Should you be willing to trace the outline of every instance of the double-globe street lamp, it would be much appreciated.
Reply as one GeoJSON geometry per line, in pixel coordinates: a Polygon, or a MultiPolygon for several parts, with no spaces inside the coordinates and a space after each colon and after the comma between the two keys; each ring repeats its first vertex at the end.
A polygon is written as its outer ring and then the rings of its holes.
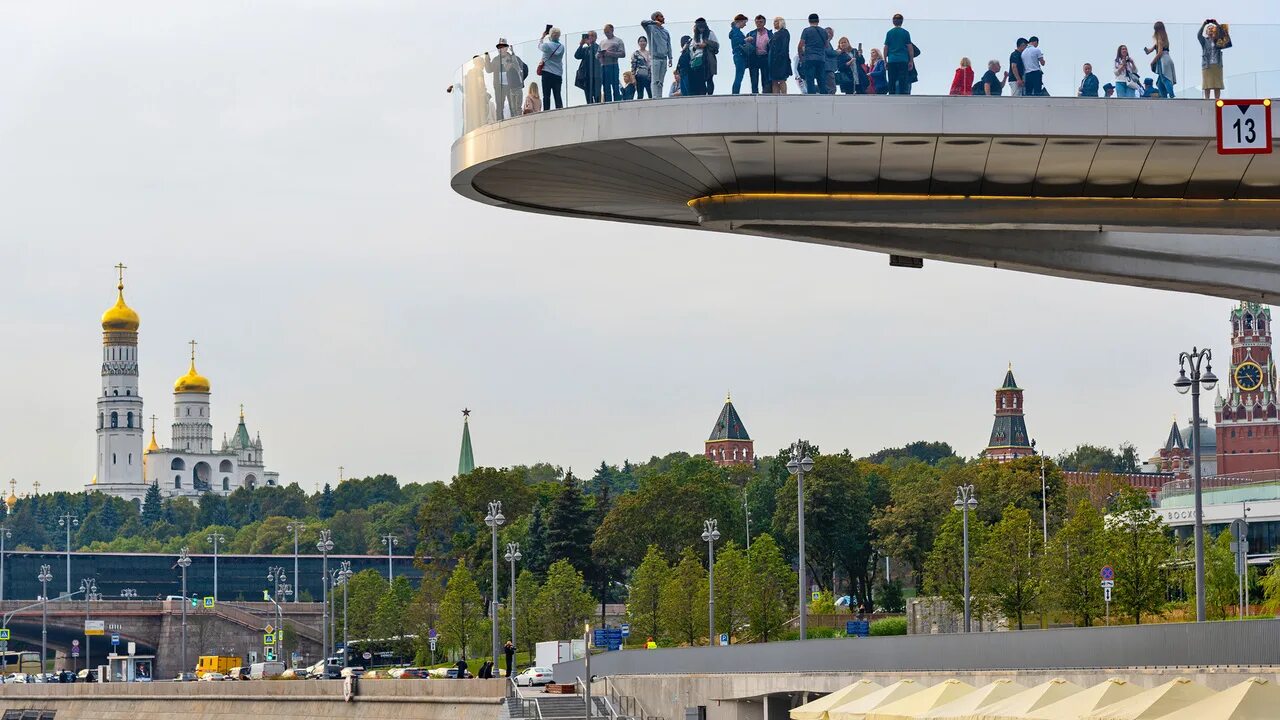
{"type": "MultiPolygon", "coordinates": [[[[293,533],[294,549],[294,573],[295,583],[300,578],[299,571],[299,534],[307,527],[303,522],[295,521],[290,523],[286,526],[286,530],[293,533]]],[[[294,603],[298,602],[298,597],[296,593],[294,596],[294,603]]],[[[301,590],[300,584],[298,589],[301,590]]]]}
{"type": "Polygon", "coordinates": [[[3,603],[4,597],[4,578],[5,540],[12,537],[11,531],[6,527],[0,525],[0,603],[3,603]]]}
{"type": "Polygon", "coordinates": [[[343,667],[350,665],[349,661],[350,655],[348,628],[348,589],[349,581],[353,574],[350,561],[342,561],[339,568],[336,572],[335,581],[342,585],[343,613],[343,639],[344,643],[343,656],[343,667]]]}
{"type": "Polygon", "coordinates": [[[217,532],[213,532],[207,536],[206,541],[212,544],[213,552],[213,598],[218,601],[218,565],[219,545],[226,540],[225,536],[217,532]]]}
{"type": "MultiPolygon", "coordinates": [[[[516,564],[522,557],[518,543],[507,543],[504,559],[510,564],[510,591],[509,595],[510,615],[510,641],[513,647],[516,648],[516,564]]],[[[513,667],[508,667],[508,674],[512,676],[513,667]]]]}
{"type": "Polygon", "coordinates": [[[86,669],[90,667],[90,636],[89,632],[90,612],[90,603],[95,597],[98,590],[95,579],[92,577],[82,579],[79,590],[85,594],[85,655],[86,669]]]}
{"type": "MultiPolygon", "coordinates": [[[[706,519],[704,523],[704,530],[701,536],[703,541],[707,543],[708,549],[708,579],[709,585],[708,608],[709,630],[708,643],[712,646],[716,645],[715,619],[714,552],[714,542],[720,538],[720,534],[717,528],[717,519],[706,519]]],[[[730,634],[733,628],[729,628],[730,634]]]]}
{"type": "Polygon", "coordinates": [[[1194,347],[1190,352],[1182,352],[1179,356],[1179,375],[1173,384],[1179,393],[1185,394],[1190,390],[1192,399],[1192,416],[1191,429],[1192,471],[1194,490],[1194,536],[1195,556],[1196,622],[1204,622],[1206,613],[1204,539],[1202,494],[1199,394],[1202,386],[1206,392],[1213,390],[1218,380],[1211,368],[1212,353],[1208,348],[1200,349],[1194,347]],[[1201,372],[1202,362],[1205,369],[1201,372]]]}
{"type": "Polygon", "coordinates": [[[491,618],[491,645],[493,666],[498,668],[499,640],[499,631],[497,605],[498,597],[498,528],[505,523],[501,501],[491,501],[488,505],[488,512],[485,518],[485,522],[491,529],[491,567],[492,571],[490,612],[491,618]]]}
{"type": "Polygon", "coordinates": [[[798,561],[798,604],[799,640],[805,640],[807,635],[806,584],[804,518],[804,495],[803,482],[805,473],[810,472],[815,464],[807,452],[807,444],[798,440],[791,448],[791,458],[786,466],[789,473],[797,477],[798,561]]]}
{"type": "Polygon", "coordinates": [[[181,604],[182,608],[181,619],[181,657],[180,678],[185,676],[187,665],[187,571],[192,561],[187,547],[182,547],[176,564],[181,568],[181,591],[182,599],[181,604]]]}
{"type": "Polygon", "coordinates": [[[389,588],[393,583],[394,576],[393,573],[393,547],[398,544],[398,539],[396,535],[388,533],[380,537],[387,546],[388,574],[388,578],[389,588]]]}
{"type": "Polygon", "coordinates": [[[334,548],[330,530],[326,529],[320,531],[316,547],[322,554],[322,649],[322,676],[327,680],[329,676],[329,655],[330,651],[329,634],[328,594],[329,574],[327,565],[328,555],[334,548]]]}
{"type": "Polygon", "coordinates": [[[47,612],[48,594],[47,587],[52,578],[49,565],[42,565],[38,576],[38,580],[42,586],[41,596],[42,612],[41,647],[41,663],[40,672],[44,674],[47,655],[47,612]]]}
{"type": "Polygon", "coordinates": [[[67,577],[66,594],[71,594],[71,533],[74,527],[78,527],[79,521],[75,514],[68,512],[59,517],[59,527],[64,527],[66,532],[66,569],[67,577]]]}
{"type": "Polygon", "coordinates": [[[962,512],[963,597],[964,617],[964,632],[971,633],[971,602],[969,560],[969,543],[968,516],[969,512],[975,510],[978,504],[974,487],[972,484],[956,486],[956,498],[953,503],[954,507],[962,512]]]}
{"type": "Polygon", "coordinates": [[[273,566],[268,568],[267,580],[273,584],[273,591],[272,595],[276,609],[277,621],[275,629],[277,636],[277,647],[283,647],[283,621],[281,603],[287,601],[287,597],[293,594],[292,586],[287,582],[287,576],[283,566],[273,566]]]}

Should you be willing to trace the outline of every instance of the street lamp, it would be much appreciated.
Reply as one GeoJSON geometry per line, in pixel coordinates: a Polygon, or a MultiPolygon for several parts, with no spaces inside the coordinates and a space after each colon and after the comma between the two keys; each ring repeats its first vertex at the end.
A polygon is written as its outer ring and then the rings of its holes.
{"type": "MultiPolygon", "coordinates": [[[[294,572],[293,576],[296,583],[300,577],[299,572],[299,535],[306,527],[304,523],[295,521],[290,523],[286,527],[287,531],[292,532],[294,541],[294,572]]],[[[298,602],[298,595],[294,594],[294,603],[298,602]]],[[[299,584],[299,592],[302,586],[299,584]]]]}
{"type": "Polygon", "coordinates": [[[339,569],[337,573],[337,580],[342,585],[343,593],[343,638],[344,642],[343,659],[343,666],[346,667],[349,665],[350,652],[348,630],[348,589],[349,581],[353,574],[350,561],[342,561],[339,569]]]}
{"type": "Polygon", "coordinates": [[[497,586],[498,582],[497,570],[498,560],[498,528],[505,523],[501,501],[491,501],[488,505],[488,512],[485,518],[485,522],[491,529],[491,567],[492,571],[490,612],[491,618],[491,638],[493,666],[498,668],[499,638],[499,632],[497,606],[498,592],[497,586]]]}
{"type": "MultiPolygon", "coordinates": [[[[1040,468],[1040,476],[1042,495],[1042,523],[1043,545],[1047,548],[1048,537],[1047,528],[1047,490],[1046,477],[1045,456],[1043,452],[1038,452],[1041,459],[1040,468]]],[[[1031,444],[1034,453],[1036,446],[1036,440],[1032,439],[1031,444]]]]}
{"type": "Polygon", "coordinates": [[[956,487],[956,498],[952,505],[962,511],[963,563],[963,593],[964,615],[964,632],[971,633],[971,598],[970,587],[968,513],[976,509],[978,503],[973,484],[968,484],[956,487]]]}
{"type": "Polygon", "coordinates": [[[393,580],[393,566],[392,562],[393,558],[393,547],[398,544],[398,538],[393,534],[389,533],[382,536],[381,539],[386,543],[388,555],[387,557],[388,563],[388,582],[390,587],[393,580]]]}
{"type": "Polygon", "coordinates": [[[807,444],[798,440],[792,447],[791,458],[786,467],[789,473],[797,477],[798,559],[798,580],[799,640],[805,640],[807,633],[806,586],[804,520],[804,499],[803,482],[805,473],[811,471],[814,463],[810,456],[805,452],[807,444]]]}
{"type": "MultiPolygon", "coordinates": [[[[513,649],[516,645],[516,572],[515,565],[522,557],[518,543],[508,543],[504,557],[510,564],[510,593],[509,597],[510,611],[510,623],[511,629],[510,636],[513,649]]],[[[513,668],[508,668],[509,677],[513,668]]]]}
{"type": "Polygon", "coordinates": [[[85,597],[85,656],[86,668],[90,667],[90,636],[88,632],[88,627],[90,619],[90,603],[96,594],[98,589],[94,578],[91,577],[82,579],[80,586],[80,591],[84,593],[85,597]]]}
{"type": "Polygon", "coordinates": [[[4,597],[4,560],[5,550],[4,548],[5,540],[12,537],[11,531],[6,527],[0,526],[0,603],[3,603],[4,597]]]}
{"type": "Polygon", "coordinates": [[[73,527],[77,527],[79,523],[77,516],[72,513],[68,512],[59,517],[59,527],[65,527],[66,533],[66,566],[67,578],[66,593],[71,594],[71,534],[73,527]]]}
{"type": "Polygon", "coordinates": [[[121,591],[120,596],[122,599],[131,600],[137,598],[137,593],[136,589],[132,588],[123,588],[121,591]]]}
{"type": "Polygon", "coordinates": [[[1202,386],[1205,391],[1212,391],[1218,381],[1211,368],[1212,352],[1208,349],[1193,348],[1191,352],[1182,352],[1179,356],[1179,375],[1173,384],[1179,393],[1185,394],[1190,390],[1192,399],[1192,421],[1191,426],[1192,460],[1195,506],[1194,530],[1196,603],[1196,622],[1204,622],[1206,613],[1204,542],[1201,463],[1199,394],[1202,386]],[[1205,372],[1201,372],[1201,363],[1205,364],[1205,372]],[[1186,374],[1189,367],[1190,377],[1186,374]]]}
{"type": "Polygon", "coordinates": [[[47,655],[47,611],[48,593],[47,589],[48,583],[52,578],[49,565],[42,565],[38,578],[42,586],[41,598],[42,604],[41,657],[41,665],[40,672],[44,674],[47,655]]]}
{"type": "Polygon", "coordinates": [[[225,541],[225,536],[218,532],[214,532],[207,536],[206,540],[212,544],[213,550],[213,596],[217,601],[218,597],[218,564],[219,544],[225,541]]]}
{"type": "Polygon", "coordinates": [[[330,530],[325,529],[320,531],[316,547],[322,554],[322,646],[323,677],[328,680],[329,674],[329,640],[328,627],[329,623],[328,606],[328,591],[329,575],[327,565],[328,554],[334,547],[330,530]]]}
{"type": "Polygon", "coordinates": [[[186,673],[187,663],[187,606],[188,602],[187,593],[187,569],[192,563],[187,547],[181,547],[177,565],[181,568],[182,584],[181,643],[181,665],[179,678],[184,676],[180,673],[186,673]]]}
{"type": "Polygon", "coordinates": [[[708,569],[709,591],[708,605],[709,621],[709,645],[714,646],[716,638],[715,628],[714,605],[714,542],[719,539],[720,534],[717,528],[717,519],[706,519],[704,523],[704,531],[701,536],[703,541],[708,544],[708,569]]]}

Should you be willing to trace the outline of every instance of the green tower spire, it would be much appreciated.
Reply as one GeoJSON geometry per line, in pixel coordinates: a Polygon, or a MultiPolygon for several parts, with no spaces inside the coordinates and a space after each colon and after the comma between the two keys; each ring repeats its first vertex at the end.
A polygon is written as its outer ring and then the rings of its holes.
{"type": "Polygon", "coordinates": [[[467,474],[474,470],[475,465],[469,428],[469,409],[463,409],[464,425],[458,469],[458,476],[462,476],[467,474]]]}

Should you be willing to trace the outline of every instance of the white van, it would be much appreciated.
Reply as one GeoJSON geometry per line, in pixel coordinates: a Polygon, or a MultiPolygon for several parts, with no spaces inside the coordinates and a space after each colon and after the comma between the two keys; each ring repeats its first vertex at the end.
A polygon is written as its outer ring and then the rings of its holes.
{"type": "Polygon", "coordinates": [[[249,680],[259,680],[269,678],[276,677],[282,674],[286,668],[284,663],[280,661],[271,661],[267,662],[254,663],[250,666],[249,675],[249,680]]]}

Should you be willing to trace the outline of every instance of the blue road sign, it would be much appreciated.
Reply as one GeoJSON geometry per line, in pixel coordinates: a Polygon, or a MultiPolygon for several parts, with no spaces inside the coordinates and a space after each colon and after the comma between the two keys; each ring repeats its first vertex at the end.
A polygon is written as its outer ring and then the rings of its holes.
{"type": "Polygon", "coordinates": [[[120,643],[120,634],[113,632],[111,636],[111,644],[114,646],[118,646],[120,643]]]}
{"type": "Polygon", "coordinates": [[[434,638],[438,637],[437,632],[434,628],[430,628],[429,630],[428,637],[430,638],[434,638]]]}
{"type": "Polygon", "coordinates": [[[729,637],[728,633],[721,633],[719,637],[719,644],[722,646],[729,646],[729,637]]]}
{"type": "Polygon", "coordinates": [[[846,636],[869,637],[869,621],[861,621],[851,620],[846,622],[846,636]]]}
{"type": "Polygon", "coordinates": [[[629,623],[622,623],[620,627],[621,631],[623,637],[629,637],[630,633],[630,627],[629,623]]]}
{"type": "Polygon", "coordinates": [[[10,639],[10,630],[7,628],[0,628],[0,640],[6,641],[10,639]]]}

